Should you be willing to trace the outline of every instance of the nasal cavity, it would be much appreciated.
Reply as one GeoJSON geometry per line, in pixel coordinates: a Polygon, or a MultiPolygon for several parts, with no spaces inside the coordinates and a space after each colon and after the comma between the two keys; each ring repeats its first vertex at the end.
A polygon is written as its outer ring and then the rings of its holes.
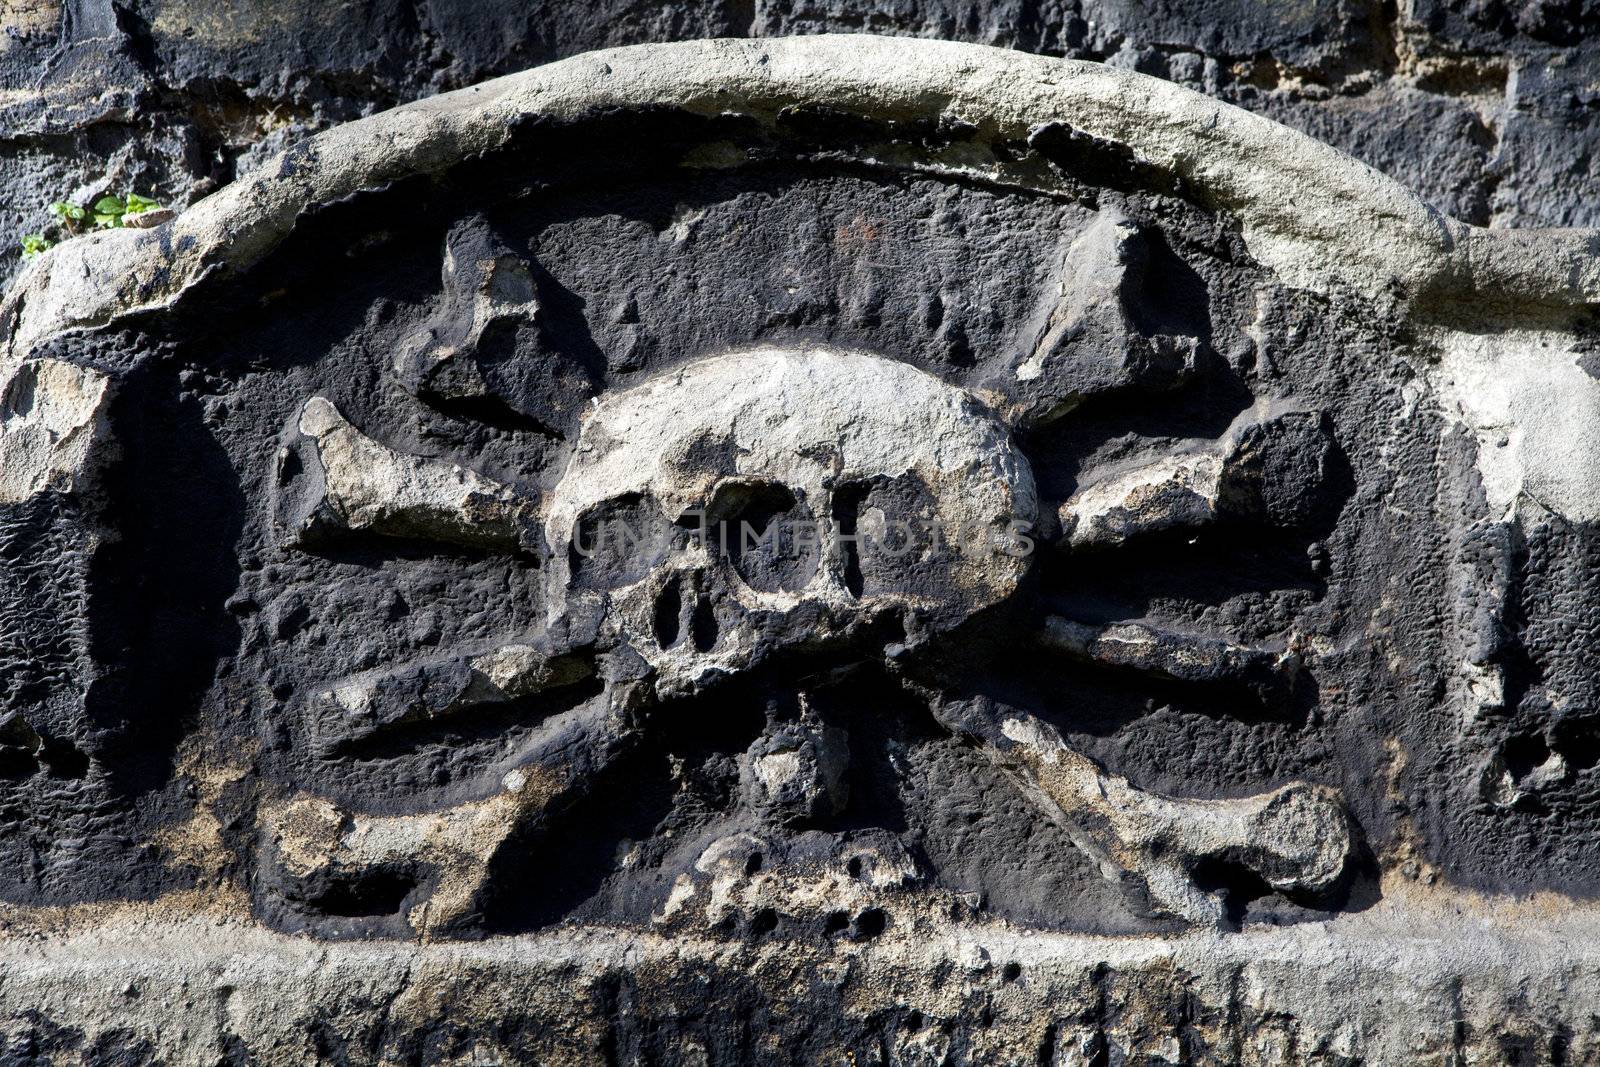
{"type": "Polygon", "coordinates": [[[716,643],[719,631],[712,605],[708,599],[701,597],[697,602],[691,618],[691,642],[696,650],[702,653],[710,652],[716,643]]]}
{"type": "Polygon", "coordinates": [[[851,597],[859,599],[864,591],[864,582],[857,533],[860,510],[870,488],[867,484],[858,483],[842,486],[833,496],[832,511],[844,557],[844,584],[851,597]]]}
{"type": "Polygon", "coordinates": [[[681,627],[682,599],[678,576],[672,576],[657,595],[654,606],[653,629],[660,648],[667,649],[678,641],[681,627]]]}

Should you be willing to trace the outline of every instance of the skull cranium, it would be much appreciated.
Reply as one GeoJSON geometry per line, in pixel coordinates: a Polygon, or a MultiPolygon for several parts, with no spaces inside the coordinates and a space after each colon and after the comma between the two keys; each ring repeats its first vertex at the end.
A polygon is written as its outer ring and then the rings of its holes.
{"type": "Polygon", "coordinates": [[[609,624],[653,666],[664,689],[687,687],[752,666],[775,650],[834,644],[891,617],[910,630],[941,632],[1013,593],[1026,568],[1014,537],[1035,519],[1036,497],[1031,471],[1004,427],[969,394],[906,364],[863,353],[829,348],[761,348],[706,359],[597,402],[586,422],[569,468],[547,503],[547,535],[555,551],[550,608],[553,617],[571,612],[576,597],[597,599],[609,624]]]}

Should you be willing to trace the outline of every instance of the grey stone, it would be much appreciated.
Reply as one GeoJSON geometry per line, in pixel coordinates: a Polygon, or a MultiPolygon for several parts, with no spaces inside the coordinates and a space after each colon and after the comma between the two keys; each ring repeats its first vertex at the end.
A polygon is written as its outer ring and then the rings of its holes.
{"type": "Polygon", "coordinates": [[[1075,0],[1037,4],[984,0],[840,0],[833,2],[468,3],[372,4],[355,13],[291,0],[226,7],[180,0],[22,0],[6,9],[6,37],[0,44],[0,83],[6,91],[0,168],[11,194],[4,213],[14,237],[49,227],[49,202],[132,190],[184,207],[314,132],[386,107],[594,48],[707,37],[862,32],[948,39],[1119,64],[1182,84],[1309,132],[1406,183],[1451,215],[1478,223],[1520,226],[1593,224],[1595,196],[1586,168],[1595,137],[1589,98],[1590,17],[1581,5],[1434,2],[1400,5],[1340,0],[1284,7],[1213,0],[1157,5],[1075,0]]]}
{"type": "MultiPolygon", "coordinates": [[[[1223,85],[1222,70],[1125,39],[1118,66],[1059,60],[948,42],[835,36],[654,46],[585,55],[334,128],[157,225],[73,238],[31,264],[0,305],[0,947],[5,1053],[28,1057],[394,1061],[1404,1062],[1594,1058],[1590,898],[1600,887],[1591,629],[1600,437],[1588,315],[1600,289],[1594,233],[1497,231],[1461,221],[1329,146],[1130,66],[1223,85]]],[[[1261,48],[1350,89],[1371,27],[1338,12],[1215,37],[1217,49],[1261,48]]]]}
{"type": "Polygon", "coordinates": [[[848,802],[848,735],[841,729],[807,722],[783,726],[764,735],[747,752],[743,780],[753,803],[783,825],[798,824],[841,813],[848,802]]]}
{"type": "MultiPolygon", "coordinates": [[[[315,535],[322,526],[380,535],[513,548],[529,538],[534,510],[533,501],[462,466],[403,454],[379,444],[356,429],[325,398],[313,397],[301,408],[294,430],[310,442],[310,450],[292,459],[295,470],[283,469],[279,476],[286,481],[303,474],[318,485],[308,499],[286,509],[303,513],[303,517],[286,517],[292,542],[315,535]]],[[[294,453],[284,453],[279,466],[287,469],[294,453]]]]}

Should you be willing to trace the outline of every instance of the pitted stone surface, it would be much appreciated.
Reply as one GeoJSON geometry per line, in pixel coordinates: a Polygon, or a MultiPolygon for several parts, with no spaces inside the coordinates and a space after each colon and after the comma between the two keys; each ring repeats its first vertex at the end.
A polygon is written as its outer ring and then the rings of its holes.
{"type": "Polygon", "coordinates": [[[751,4],[553,0],[531,5],[494,0],[367,3],[359,12],[298,0],[220,6],[203,0],[20,0],[5,7],[6,38],[0,42],[0,114],[7,136],[0,148],[11,241],[48,223],[47,205],[65,196],[86,199],[131,188],[180,207],[188,205],[320,130],[383,108],[596,48],[703,38],[858,32],[950,40],[1099,62],[1161,78],[1276,120],[1347,152],[1413,188],[1449,215],[1479,224],[1521,227],[1595,225],[1594,16],[1578,3],[1334,0],[1286,6],[1214,0],[1152,5],[1109,0],[1030,4],[1009,0],[755,0],[751,4]]]}
{"type": "Polygon", "coordinates": [[[25,1009],[0,998],[8,1051],[91,1057],[120,1040],[135,1058],[390,1061],[521,1059],[800,1062],[876,1055],[887,1062],[1447,1062],[1592,1056],[1593,961],[1549,930],[1582,935],[1600,878],[1592,618],[1595,545],[1583,457],[1594,432],[1587,311],[1600,287],[1593,233],[1496,234],[1450,218],[1370,169],[1272,123],[1131,72],[961,45],[857,37],[687,44],[589,55],[333,129],[158,228],[78,239],[42,257],[6,298],[0,426],[0,955],[47,990],[25,1009]],[[102,945],[134,992],[68,1000],[102,945]],[[311,952],[339,975],[307,1000],[269,1001],[311,952]],[[948,535],[902,555],[884,544],[934,523],[948,535]],[[591,550],[609,524],[641,536],[609,555],[591,550]],[[1511,1018],[1496,1032],[1461,1021],[1473,1004],[1511,1018]],[[215,923],[215,945],[173,945],[196,923],[215,923]],[[205,1002],[181,983],[240,987],[205,1002]]]}

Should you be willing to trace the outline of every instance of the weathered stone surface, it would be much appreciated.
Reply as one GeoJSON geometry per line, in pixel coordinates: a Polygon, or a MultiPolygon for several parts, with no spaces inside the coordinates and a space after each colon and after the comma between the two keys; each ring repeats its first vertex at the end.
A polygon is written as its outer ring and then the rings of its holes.
{"type": "Polygon", "coordinates": [[[515,548],[527,539],[536,544],[533,501],[464,467],[396,452],[365,436],[341,416],[330,401],[314,396],[302,407],[294,428],[310,447],[298,455],[285,451],[280,464],[280,480],[291,482],[302,474],[317,485],[299,505],[290,509],[305,516],[286,515],[283,520],[296,540],[316,535],[321,528],[402,538],[420,538],[475,547],[515,548]]]}
{"type": "MultiPolygon", "coordinates": [[[[1130,70],[951,43],[846,36],[690,43],[587,55],[350,123],[302,143],[161,225],[76,238],[38,259],[0,305],[0,882],[5,1053],[33,1057],[390,1061],[1264,1063],[1592,1060],[1597,1006],[1587,900],[1600,890],[1591,636],[1600,408],[1587,309],[1600,299],[1600,239],[1590,232],[1497,232],[1451,218],[1368,167],[1270,121],[1130,70]]],[[[1376,38],[1357,10],[1336,6],[1211,39],[1343,79],[1376,38]]],[[[1133,17],[1108,8],[1083,34],[1133,17]]]]}
{"type": "Polygon", "coordinates": [[[1377,166],[1455,217],[1501,226],[1594,225],[1597,186],[1590,12],[1584,4],[1337,0],[1291,5],[1216,0],[1154,5],[1115,0],[1069,0],[1040,4],[1001,0],[754,0],[608,1],[371,3],[350,9],[298,0],[256,0],[219,4],[195,0],[16,0],[4,8],[0,56],[0,166],[8,244],[47,225],[49,202],[132,189],[184,207],[317,130],[414,99],[594,48],[707,37],[859,32],[959,40],[1057,56],[1103,61],[1167,79],[1284,122],[1377,166]]]}
{"type": "Polygon", "coordinates": [[[1459,909],[1394,914],[1383,907],[1333,923],[1265,928],[1222,939],[1198,933],[1161,942],[1031,933],[985,924],[956,932],[897,908],[865,937],[850,898],[833,888],[822,912],[787,906],[772,930],[735,939],[698,939],[598,930],[541,934],[474,942],[320,944],[204,919],[142,921],[137,909],[105,917],[96,932],[75,938],[14,938],[5,947],[4,1050],[17,1059],[225,1062],[247,1055],[268,1063],[546,1062],[581,1065],[627,1062],[688,1063],[1192,1063],[1266,1067],[1289,1063],[1592,1063],[1600,1044],[1590,1006],[1599,998],[1593,915],[1554,916],[1535,902],[1484,910],[1480,901],[1458,900],[1459,909]]]}

